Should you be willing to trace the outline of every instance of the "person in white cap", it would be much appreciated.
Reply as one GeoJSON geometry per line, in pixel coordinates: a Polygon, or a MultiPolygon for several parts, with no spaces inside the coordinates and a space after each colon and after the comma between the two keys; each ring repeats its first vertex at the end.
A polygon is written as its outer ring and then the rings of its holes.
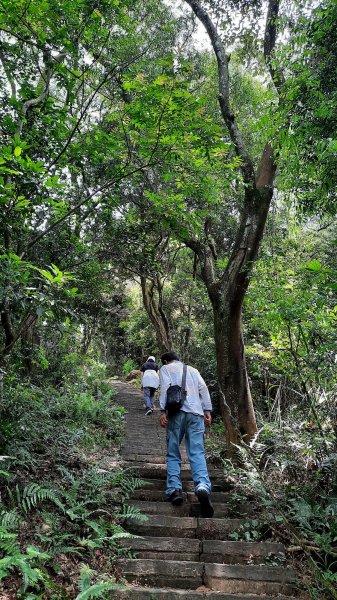
{"type": "Polygon", "coordinates": [[[144,394],[145,414],[147,416],[153,414],[154,404],[154,395],[156,390],[159,386],[159,378],[158,374],[159,370],[159,366],[156,364],[154,356],[149,356],[146,362],[142,366],[140,370],[141,371],[142,385],[142,389],[144,394]]]}

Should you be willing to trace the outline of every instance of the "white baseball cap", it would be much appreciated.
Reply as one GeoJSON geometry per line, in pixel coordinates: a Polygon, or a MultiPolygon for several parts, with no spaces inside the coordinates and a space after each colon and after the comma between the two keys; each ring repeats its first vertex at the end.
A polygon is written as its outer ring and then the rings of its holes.
{"type": "Polygon", "coordinates": [[[155,357],[153,356],[149,356],[147,360],[150,361],[148,360],[153,360],[151,361],[155,362],[155,357]]]}

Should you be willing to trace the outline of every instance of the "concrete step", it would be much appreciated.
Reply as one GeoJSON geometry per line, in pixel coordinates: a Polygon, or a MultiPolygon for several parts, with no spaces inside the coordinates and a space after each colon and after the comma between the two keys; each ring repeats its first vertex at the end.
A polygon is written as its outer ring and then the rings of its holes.
{"type": "Polygon", "coordinates": [[[160,436],[154,431],[152,427],[142,427],[142,433],[138,435],[134,434],[131,432],[127,433],[125,438],[125,442],[128,442],[134,446],[134,447],[139,446],[143,447],[147,446],[148,449],[154,446],[158,445],[162,445],[166,448],[166,437],[160,436]]]}
{"type": "Polygon", "coordinates": [[[135,454],[131,454],[128,452],[122,452],[122,457],[125,462],[135,462],[135,461],[147,463],[151,462],[152,459],[156,464],[160,464],[165,465],[166,463],[166,457],[164,456],[155,455],[151,454],[139,455],[135,454]]]}
{"type": "Polygon", "coordinates": [[[191,514],[191,503],[185,502],[180,506],[174,506],[169,502],[151,502],[132,499],[134,500],[128,500],[128,504],[138,507],[144,514],[149,515],[154,515],[189,516],[196,516],[191,514]]]}
{"type": "Polygon", "coordinates": [[[239,528],[247,520],[241,519],[217,519],[219,518],[205,519],[192,517],[178,516],[149,515],[148,520],[144,522],[140,522],[134,519],[128,520],[127,527],[131,532],[142,536],[169,537],[167,536],[187,538],[227,540],[230,533],[239,528]]]}
{"type": "MultiPolygon", "coordinates": [[[[184,516],[197,517],[201,516],[200,505],[196,498],[197,497],[193,494],[194,497],[192,502],[188,499],[180,506],[174,506],[169,502],[156,502],[137,500],[129,500],[128,503],[138,507],[144,514],[153,515],[161,515],[184,516]]],[[[235,509],[230,505],[219,503],[213,501],[214,517],[218,518],[222,518],[246,514],[248,513],[248,507],[245,505],[238,505],[235,509]]]]}
{"type": "Polygon", "coordinates": [[[234,565],[216,564],[205,563],[204,582],[206,586],[218,591],[235,594],[233,593],[278,594],[292,595],[295,590],[295,575],[290,569],[282,567],[277,567],[254,565],[234,565]]]}
{"type": "Polygon", "coordinates": [[[127,522],[127,529],[133,533],[143,536],[168,537],[193,538],[197,537],[198,520],[196,518],[180,516],[182,517],[150,515],[147,521],[141,522],[134,519],[129,519],[127,522]]]}
{"type": "Polygon", "coordinates": [[[179,561],[148,559],[118,559],[117,564],[121,574],[126,579],[128,583],[135,582],[139,585],[147,585],[195,590],[204,585],[211,590],[223,592],[229,594],[266,594],[275,595],[281,593],[289,596],[294,590],[294,576],[291,571],[283,568],[252,565],[227,565],[203,563],[190,561],[179,561]]]}
{"type": "Polygon", "coordinates": [[[146,538],[124,539],[120,541],[120,546],[127,548],[135,552],[137,558],[186,561],[199,562],[201,543],[198,539],[163,537],[144,537],[146,538]]]}
{"type": "MultiPolygon", "coordinates": [[[[131,498],[146,501],[152,501],[157,503],[166,501],[166,496],[165,491],[155,489],[151,488],[136,489],[131,498]]],[[[231,498],[231,494],[227,492],[212,492],[212,499],[213,503],[228,503],[231,498]]],[[[187,498],[187,502],[196,502],[196,497],[194,492],[188,492],[184,494],[186,500],[187,498]]]]}
{"type": "Polygon", "coordinates": [[[184,589],[195,589],[199,587],[203,584],[203,564],[198,562],[188,561],[166,561],[147,559],[120,559],[116,562],[121,573],[128,583],[135,582],[142,585],[154,585],[162,587],[170,587],[184,589]]]}
{"type": "Polygon", "coordinates": [[[200,555],[200,560],[205,563],[244,564],[262,564],[271,559],[283,561],[285,557],[285,549],[283,544],[268,542],[223,541],[212,540],[204,540],[201,542],[200,555]]]}
{"type": "Polygon", "coordinates": [[[124,591],[115,591],[110,592],[109,598],[116,600],[203,600],[295,600],[295,598],[281,595],[273,596],[267,595],[259,596],[251,594],[231,594],[209,591],[204,587],[204,591],[202,591],[155,588],[133,586],[132,588],[129,588],[124,591]]]}
{"type": "MultiPolygon", "coordinates": [[[[139,477],[146,478],[148,477],[153,478],[165,479],[167,473],[166,469],[166,465],[161,464],[138,462],[134,462],[130,461],[130,467],[134,468],[135,471],[139,477]]],[[[221,470],[217,469],[209,469],[208,471],[211,480],[217,480],[222,481],[224,478],[224,474],[221,470]]],[[[182,466],[181,476],[182,480],[187,480],[191,479],[191,470],[189,464],[185,463],[182,466]]]]}
{"type": "Polygon", "coordinates": [[[198,518],[198,525],[196,533],[196,537],[203,540],[229,540],[229,534],[236,530],[250,520],[247,518],[216,518],[214,517],[210,519],[198,518]]]}
{"type": "Polygon", "coordinates": [[[136,456],[141,455],[149,455],[149,457],[158,456],[162,456],[162,457],[166,456],[166,445],[158,443],[151,445],[151,452],[149,452],[149,448],[144,442],[141,444],[136,444],[132,441],[125,440],[121,448],[121,452],[124,457],[125,453],[132,454],[136,456]]]}
{"type": "MultiPolygon", "coordinates": [[[[125,460],[129,454],[135,455],[146,456],[147,452],[147,448],[143,446],[143,448],[127,446],[122,448],[120,452],[123,459],[125,460]]],[[[163,445],[158,447],[154,448],[152,453],[147,455],[150,461],[153,456],[158,457],[162,460],[166,455],[166,449],[163,445]]],[[[143,462],[148,462],[147,460],[143,462]]],[[[164,464],[166,463],[161,463],[164,464]]]]}
{"type": "Polygon", "coordinates": [[[141,538],[121,540],[120,545],[136,552],[136,558],[186,561],[189,560],[197,562],[225,564],[263,564],[267,560],[273,558],[273,560],[284,560],[284,548],[282,544],[272,543],[229,541],[221,541],[207,540],[201,541],[197,539],[185,538],[157,537],[147,537],[141,538]]]}

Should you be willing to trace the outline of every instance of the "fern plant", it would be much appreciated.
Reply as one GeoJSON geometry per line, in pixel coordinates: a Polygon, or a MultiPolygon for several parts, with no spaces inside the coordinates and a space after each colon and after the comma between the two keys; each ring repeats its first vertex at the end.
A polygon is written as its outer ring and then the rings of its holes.
{"type": "Polygon", "coordinates": [[[115,580],[107,581],[103,581],[92,583],[92,579],[96,572],[91,569],[88,565],[82,565],[80,574],[79,583],[80,593],[77,595],[76,600],[88,600],[106,597],[105,593],[112,590],[122,590],[127,589],[123,586],[119,585],[115,583],[115,580]]]}
{"type": "Polygon", "coordinates": [[[7,511],[3,510],[0,514],[0,525],[10,530],[15,530],[19,527],[21,522],[21,518],[18,513],[16,509],[15,509],[7,511]]]}
{"type": "Polygon", "coordinates": [[[131,505],[123,505],[122,512],[116,515],[118,518],[127,520],[129,519],[133,519],[140,522],[144,522],[148,520],[148,516],[142,513],[140,509],[138,507],[131,505]]]}
{"type": "MultiPolygon", "coordinates": [[[[17,538],[17,534],[12,532],[8,530],[8,528],[4,526],[0,526],[0,549],[6,558],[6,555],[10,555],[12,556],[20,553],[20,551],[17,538]]],[[[1,579],[1,572],[0,577],[1,579]]]]}
{"type": "Polygon", "coordinates": [[[14,494],[8,486],[7,490],[11,506],[16,509],[22,512],[26,515],[31,509],[36,507],[40,503],[46,501],[53,502],[60,510],[65,511],[64,506],[52,489],[43,487],[36,483],[28,484],[22,491],[17,484],[15,490],[14,494]]]}
{"type": "Polygon", "coordinates": [[[120,482],[121,497],[123,501],[131,497],[134,492],[138,489],[142,488],[146,485],[145,481],[139,478],[129,475],[127,471],[124,471],[121,477],[120,482]]]}
{"type": "Polygon", "coordinates": [[[16,568],[21,574],[23,579],[22,590],[23,592],[30,586],[34,586],[39,582],[43,582],[45,587],[49,587],[49,578],[46,572],[42,567],[44,562],[50,558],[49,555],[32,546],[28,546],[24,555],[20,550],[17,537],[17,534],[9,533],[3,526],[0,530],[0,549],[4,555],[0,560],[0,581],[7,577],[16,568]]]}

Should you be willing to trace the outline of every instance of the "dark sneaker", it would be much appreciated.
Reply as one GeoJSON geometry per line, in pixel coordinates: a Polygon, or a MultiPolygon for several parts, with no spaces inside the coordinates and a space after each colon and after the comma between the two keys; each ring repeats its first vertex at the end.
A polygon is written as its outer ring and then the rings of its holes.
{"type": "Polygon", "coordinates": [[[145,415],[146,416],[151,415],[153,411],[154,410],[150,408],[146,410],[145,415]]]}
{"type": "Polygon", "coordinates": [[[170,501],[173,505],[178,506],[182,504],[184,499],[183,498],[182,490],[180,489],[175,489],[169,497],[168,495],[167,501],[170,501]]]}
{"type": "Polygon", "coordinates": [[[201,516],[206,518],[210,518],[213,517],[214,511],[214,509],[210,499],[210,495],[206,489],[204,488],[200,488],[196,493],[197,496],[200,504],[201,510],[201,516]]]}

